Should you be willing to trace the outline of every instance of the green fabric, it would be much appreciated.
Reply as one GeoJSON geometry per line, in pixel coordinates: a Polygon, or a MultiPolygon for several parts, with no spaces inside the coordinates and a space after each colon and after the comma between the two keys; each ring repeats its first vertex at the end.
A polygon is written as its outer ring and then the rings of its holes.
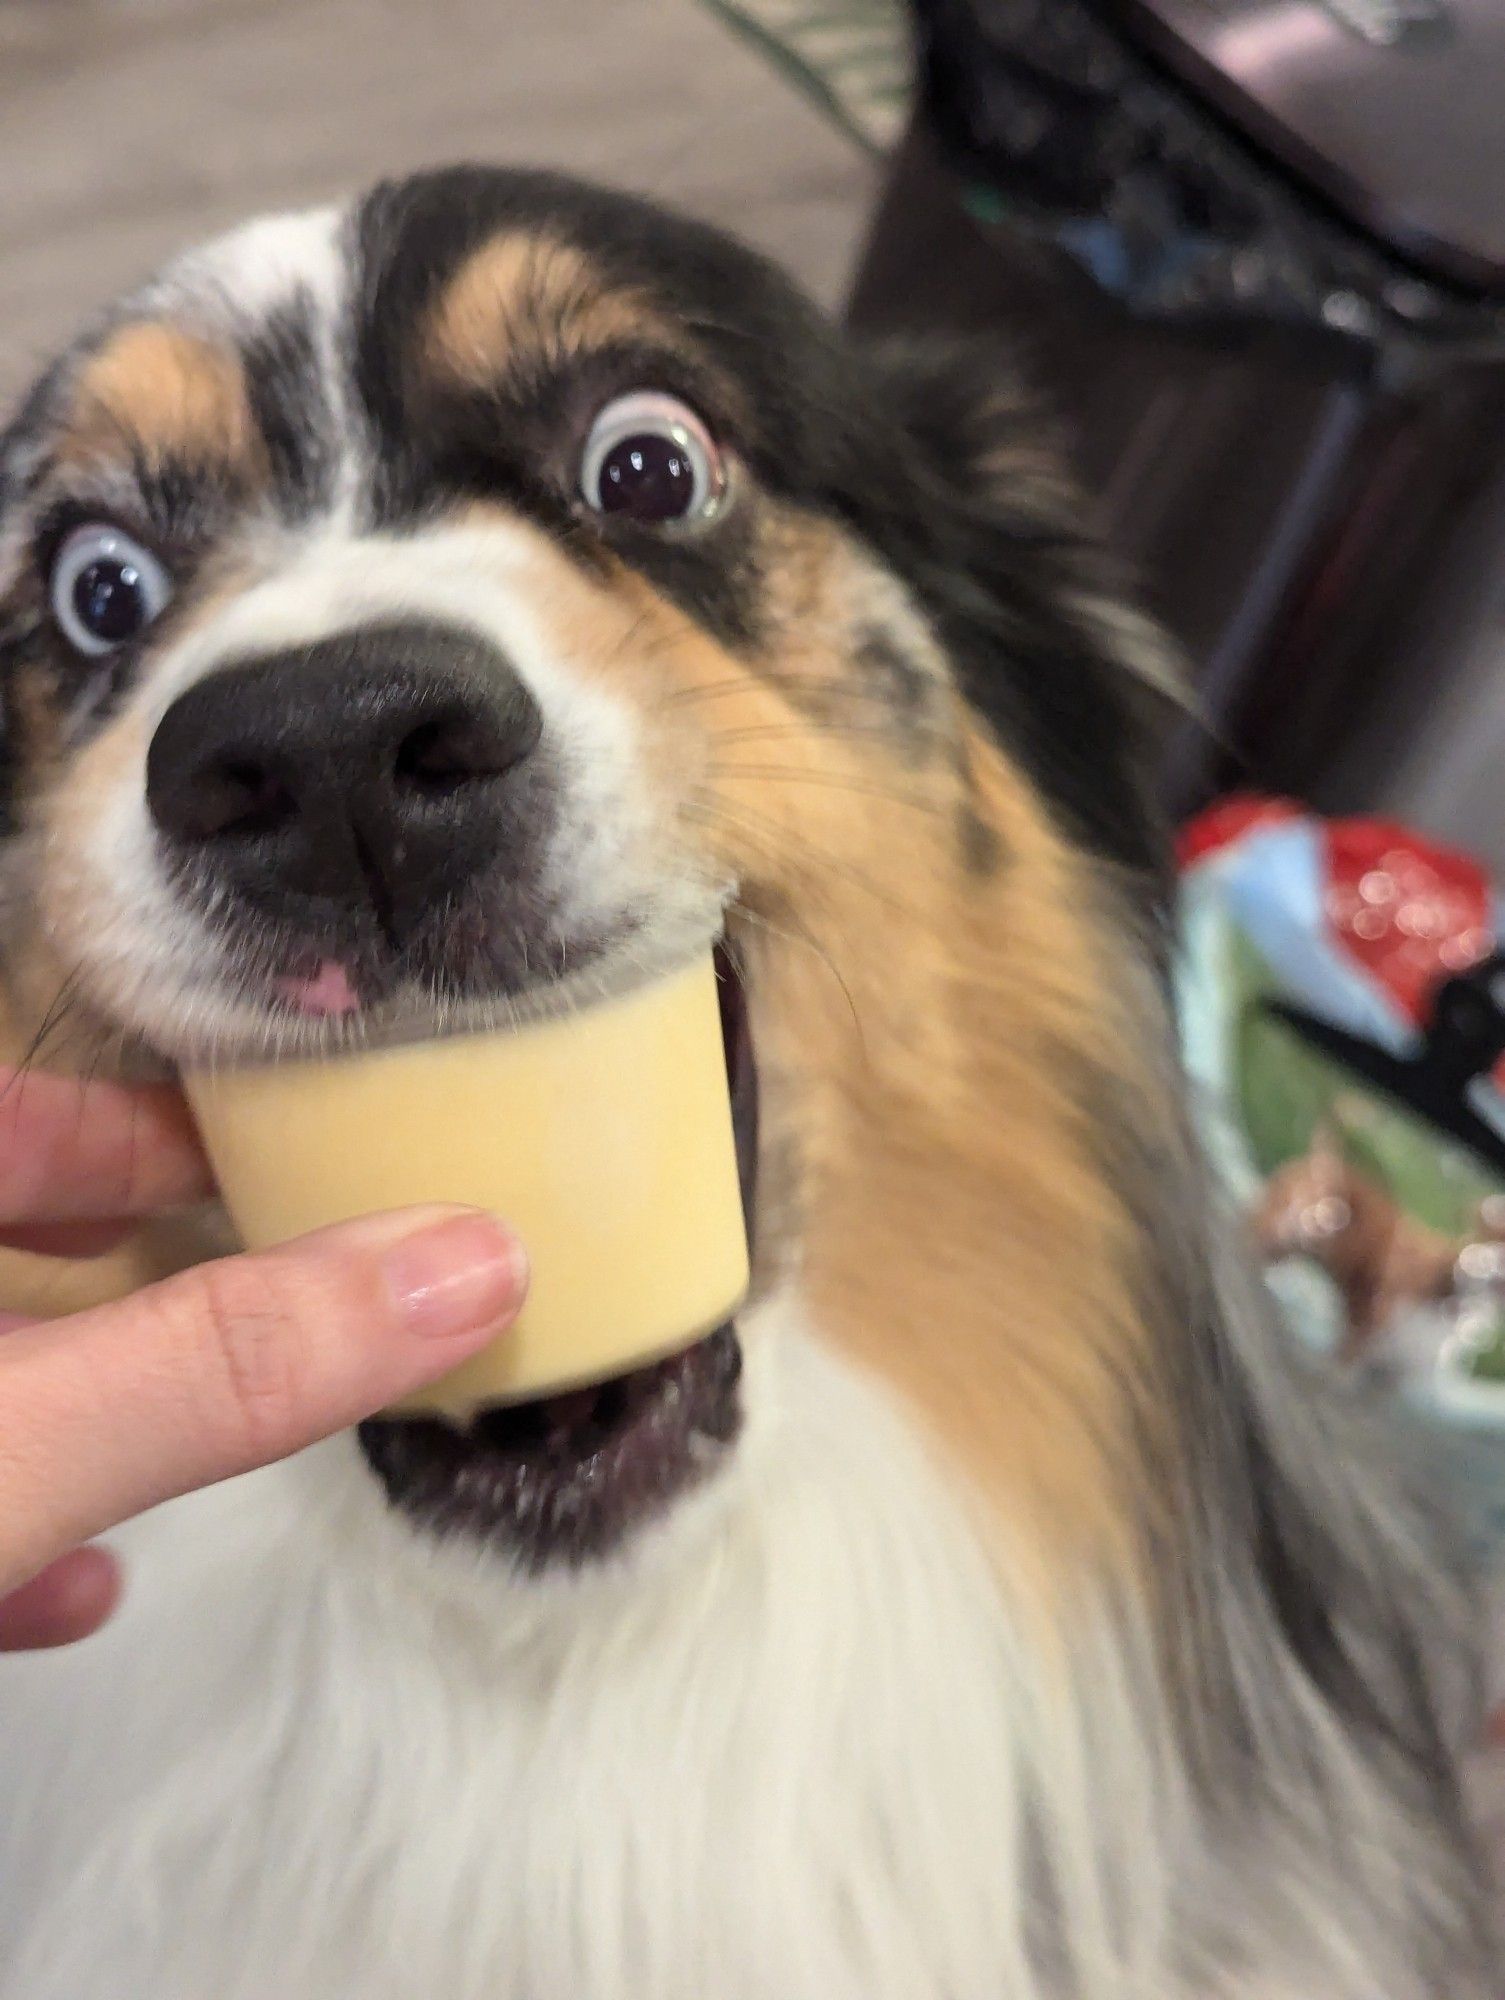
{"type": "Polygon", "coordinates": [[[703,4],[767,56],[837,124],[867,149],[880,154],[889,150],[902,132],[910,104],[912,67],[907,16],[901,0],[701,0],[703,4]]]}

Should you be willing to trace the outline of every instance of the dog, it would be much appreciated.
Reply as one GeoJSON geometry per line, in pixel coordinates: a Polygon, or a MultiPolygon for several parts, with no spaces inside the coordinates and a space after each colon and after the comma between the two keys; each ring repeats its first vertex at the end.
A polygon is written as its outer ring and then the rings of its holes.
{"type": "Polygon", "coordinates": [[[849,342],[763,260],[703,225],[565,178],[475,166],[385,183],[347,207],[251,223],[98,316],[23,402],[0,451],[0,660],[5,708],[4,959],[12,1009],[56,1060],[127,1073],[361,1040],[387,1018],[620,978],[693,923],[721,935],[739,1128],[748,1144],[755,1282],[736,1322],[649,1375],[457,1427],[396,1417],[155,1513],[126,1532],[127,1605],[100,1637],[0,1669],[0,1994],[7,2000],[1290,2000],[1482,2000],[1500,1990],[1489,1893],[1459,1781],[1477,1679],[1466,1573],[1402,1445],[1363,1404],[1289,1353],[1191,1132],[1168,992],[1170,874],[1153,798],[1156,743],[1177,698],[1175,658],[1092,541],[1044,420],[998,359],[849,342]]]}

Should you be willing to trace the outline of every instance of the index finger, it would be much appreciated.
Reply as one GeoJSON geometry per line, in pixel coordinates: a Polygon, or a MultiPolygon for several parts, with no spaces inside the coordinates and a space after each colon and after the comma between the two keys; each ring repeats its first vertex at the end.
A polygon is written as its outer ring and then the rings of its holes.
{"type": "Polygon", "coordinates": [[[213,1191],[212,1176],[184,1099],[172,1086],[86,1081],[0,1067],[0,1225],[142,1216],[207,1198],[213,1191]]]}

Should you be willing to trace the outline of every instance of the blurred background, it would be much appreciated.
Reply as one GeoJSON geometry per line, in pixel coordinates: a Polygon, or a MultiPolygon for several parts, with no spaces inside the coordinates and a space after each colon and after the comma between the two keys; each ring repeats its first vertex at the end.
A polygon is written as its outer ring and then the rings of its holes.
{"type": "Polygon", "coordinates": [[[178,246],[260,209],[322,201],[386,173],[471,157],[555,165],[674,197],[753,238],[786,260],[830,304],[840,300],[875,181],[874,163],[760,55],[695,0],[0,0],[0,393],[9,396],[79,314],[178,246]]]}

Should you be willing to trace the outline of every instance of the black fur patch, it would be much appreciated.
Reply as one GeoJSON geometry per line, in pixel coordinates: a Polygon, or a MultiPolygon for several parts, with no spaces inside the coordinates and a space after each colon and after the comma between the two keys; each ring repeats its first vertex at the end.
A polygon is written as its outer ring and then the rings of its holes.
{"type": "MultiPolygon", "coordinates": [[[[211,456],[181,452],[136,451],[132,455],[132,478],[140,500],[143,527],[180,579],[186,566],[205,551],[232,522],[247,500],[248,491],[244,469],[211,456]]],[[[71,508],[75,523],[99,517],[99,510],[84,504],[71,508]]]]}
{"type": "Polygon", "coordinates": [[[755,514],[734,508],[711,524],[682,532],[650,530],[626,518],[588,514],[578,488],[579,467],[591,421],[613,396],[646,386],[678,396],[703,413],[714,430],[720,428],[714,384],[679,357],[638,346],[556,357],[548,366],[523,353],[490,389],[409,402],[405,433],[419,445],[405,445],[379,477],[378,516],[388,526],[420,520],[462,498],[501,501],[542,526],[587,567],[607,575],[615,558],[627,562],[728,647],[749,649],[760,635],[762,590],[755,514]]]}
{"type": "Polygon", "coordinates": [[[967,802],[960,809],[958,816],[958,837],[964,863],[969,873],[982,878],[995,874],[1003,861],[1004,851],[1002,839],[995,828],[973,803],[967,802]]]}
{"type": "Polygon", "coordinates": [[[16,740],[12,720],[12,693],[18,668],[25,655],[25,642],[20,636],[0,630],[0,838],[17,831],[17,788],[21,773],[20,763],[21,747],[16,740]]]}
{"type": "Polygon", "coordinates": [[[35,382],[0,435],[0,515],[23,500],[32,457],[42,443],[52,422],[59,386],[76,362],[73,352],[58,358],[35,382]]]}
{"type": "Polygon", "coordinates": [[[934,746],[933,698],[935,687],[930,675],[888,634],[878,629],[859,639],[854,662],[867,683],[887,697],[887,705],[899,736],[916,762],[921,760],[934,746]]]}
{"type": "Polygon", "coordinates": [[[242,354],[251,415],[264,443],[279,504],[289,519],[310,515],[330,498],[337,465],[338,443],[333,434],[334,416],[321,389],[315,326],[315,301],[301,291],[274,311],[243,343],[242,354]]]}
{"type": "Polygon", "coordinates": [[[1032,517],[958,452],[937,454],[934,434],[896,430],[880,415],[863,418],[859,411],[884,412],[892,405],[891,368],[877,356],[844,438],[833,442],[830,503],[906,583],[929,618],[970,702],[1076,835],[1093,851],[1144,875],[1158,876],[1162,863],[1161,835],[1147,801],[1148,747],[1136,692],[1127,673],[1072,613],[1073,595],[1089,585],[1093,551],[1071,527],[1032,517]]]}

